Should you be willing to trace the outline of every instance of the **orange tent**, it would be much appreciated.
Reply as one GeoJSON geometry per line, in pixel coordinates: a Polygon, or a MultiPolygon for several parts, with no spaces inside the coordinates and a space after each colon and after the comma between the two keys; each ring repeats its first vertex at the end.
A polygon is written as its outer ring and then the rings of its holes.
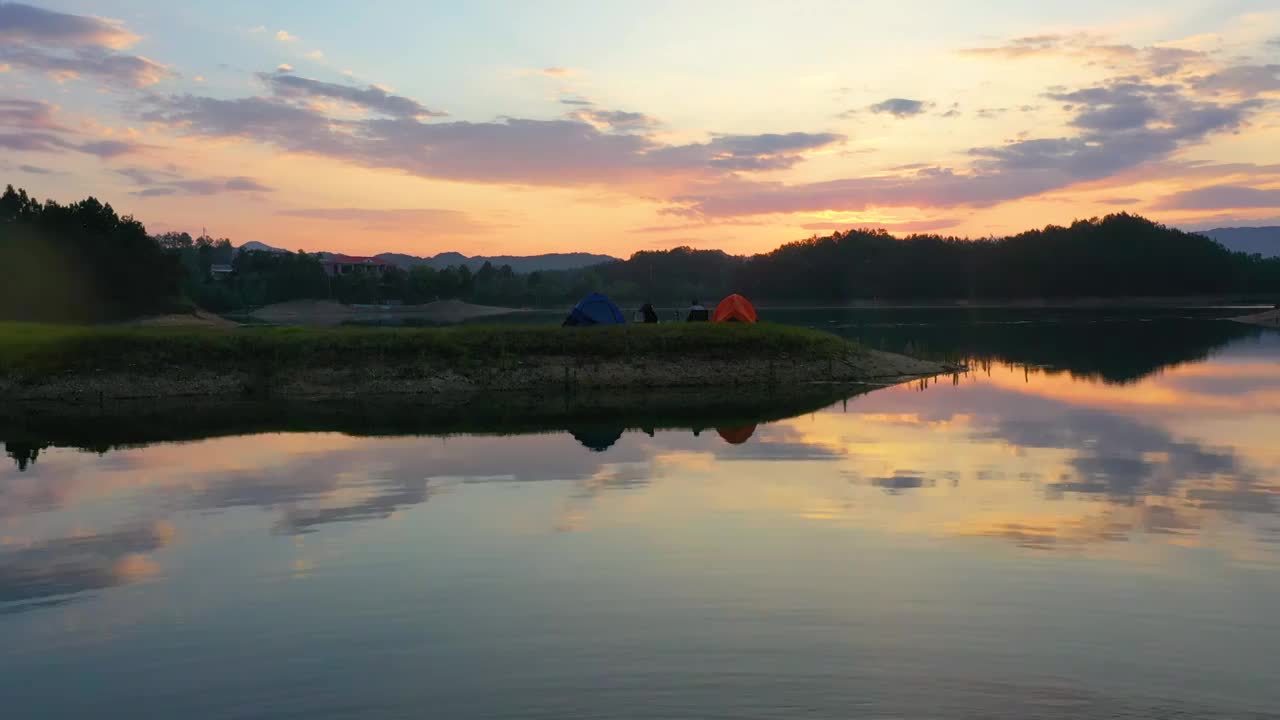
{"type": "Polygon", "coordinates": [[[757,322],[757,314],[755,309],[746,298],[738,294],[732,294],[721,301],[717,306],[712,316],[712,322],[744,322],[753,323],[757,322]]]}
{"type": "Polygon", "coordinates": [[[744,443],[752,437],[757,426],[753,424],[748,426],[728,428],[718,428],[717,432],[726,442],[736,445],[744,443]]]}

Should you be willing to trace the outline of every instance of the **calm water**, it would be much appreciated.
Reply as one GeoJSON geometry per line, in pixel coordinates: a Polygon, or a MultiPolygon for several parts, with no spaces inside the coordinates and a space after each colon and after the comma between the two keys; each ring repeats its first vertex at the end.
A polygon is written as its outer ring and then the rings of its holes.
{"type": "Polygon", "coordinates": [[[0,704],[5,718],[1251,718],[1280,716],[1280,334],[1202,318],[1026,318],[991,329],[969,320],[914,324],[840,313],[802,318],[883,346],[971,360],[970,374],[868,392],[789,419],[715,427],[623,430],[624,422],[506,435],[361,436],[334,432],[275,432],[122,446],[119,439],[4,438],[11,458],[0,470],[0,704]]]}

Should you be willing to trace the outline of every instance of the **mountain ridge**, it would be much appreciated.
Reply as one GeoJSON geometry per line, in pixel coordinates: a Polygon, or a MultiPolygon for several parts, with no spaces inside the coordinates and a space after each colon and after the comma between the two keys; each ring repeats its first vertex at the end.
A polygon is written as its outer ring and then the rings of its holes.
{"type": "MultiPolygon", "coordinates": [[[[554,253],[526,256],[501,255],[491,256],[470,256],[454,251],[448,251],[429,256],[419,256],[403,253],[385,252],[372,256],[406,270],[419,265],[425,265],[438,269],[464,265],[474,272],[488,262],[497,267],[509,264],[515,272],[525,274],[537,271],[572,270],[622,260],[614,256],[582,252],[554,253]]],[[[1244,226],[1214,228],[1195,232],[1210,238],[1232,251],[1280,258],[1280,226],[1244,226]]],[[[248,241],[236,250],[256,250],[272,252],[284,252],[284,250],[256,241],[248,241]]],[[[324,255],[342,254],[320,251],[324,255]]]]}
{"type": "MultiPolygon", "coordinates": [[[[621,260],[613,256],[581,252],[563,253],[550,253],[526,256],[507,255],[485,256],[469,256],[453,251],[449,251],[430,256],[418,256],[404,253],[384,252],[371,256],[406,270],[423,264],[439,270],[450,266],[456,267],[464,265],[473,271],[479,270],[487,261],[495,267],[510,265],[513,271],[523,274],[538,271],[571,270],[621,260]]],[[[285,252],[285,250],[256,241],[249,241],[237,247],[237,251],[285,252]]],[[[318,251],[322,255],[340,255],[345,253],[318,251]]]]}
{"type": "Polygon", "coordinates": [[[1280,226],[1248,226],[1244,227],[1227,227],[1198,231],[1198,234],[1207,236],[1232,251],[1259,254],[1265,257],[1280,257],[1280,226]]]}

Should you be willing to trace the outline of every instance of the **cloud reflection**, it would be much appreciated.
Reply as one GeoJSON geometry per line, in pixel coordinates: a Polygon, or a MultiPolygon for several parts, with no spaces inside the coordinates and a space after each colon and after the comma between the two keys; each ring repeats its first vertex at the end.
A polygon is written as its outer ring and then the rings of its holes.
{"type": "Polygon", "coordinates": [[[169,544],[174,536],[174,528],[165,522],[147,526],[130,527],[102,533],[86,533],[20,546],[0,546],[0,603],[21,603],[5,610],[15,611],[61,603],[69,596],[138,582],[156,574],[159,568],[149,554],[169,544]]]}

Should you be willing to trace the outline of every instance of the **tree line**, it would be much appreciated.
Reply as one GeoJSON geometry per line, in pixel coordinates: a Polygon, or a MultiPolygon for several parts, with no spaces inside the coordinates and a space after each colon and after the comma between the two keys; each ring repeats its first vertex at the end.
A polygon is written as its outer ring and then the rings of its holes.
{"type": "Polygon", "coordinates": [[[10,185],[0,197],[0,319],[103,321],[169,311],[179,303],[183,273],[177,256],[163,250],[140,222],[129,216],[121,217],[112,208],[91,197],[66,206],[50,200],[43,203],[10,185]]]}
{"type": "Polygon", "coordinates": [[[602,292],[623,303],[683,304],[693,299],[712,301],[736,291],[759,302],[833,304],[864,300],[1013,300],[1039,298],[1235,295],[1269,296],[1280,294],[1280,260],[1232,252],[1204,236],[1169,228],[1141,217],[1123,213],[997,238],[975,240],[920,234],[898,239],[882,230],[852,230],[786,244],[771,252],[747,257],[685,247],[636,253],[628,259],[575,270],[522,273],[488,264],[474,272],[464,265],[439,269],[425,265],[329,276],[319,255],[302,252],[235,251],[230,240],[170,232],[151,237],[142,224],[91,197],[69,205],[39,201],[9,185],[0,200],[0,318],[103,321],[196,306],[224,313],[295,299],[331,299],[346,303],[419,303],[448,299],[507,306],[566,306],[591,292],[602,292]],[[230,264],[231,273],[211,271],[230,264]]]}

